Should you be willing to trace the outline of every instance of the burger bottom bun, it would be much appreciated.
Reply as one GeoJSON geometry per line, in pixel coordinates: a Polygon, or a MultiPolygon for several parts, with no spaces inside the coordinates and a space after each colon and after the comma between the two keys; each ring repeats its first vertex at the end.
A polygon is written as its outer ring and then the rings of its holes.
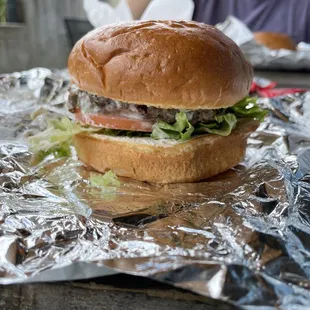
{"type": "Polygon", "coordinates": [[[247,137],[259,126],[257,121],[249,120],[238,124],[237,128],[227,137],[223,137],[216,135],[205,135],[194,138],[182,143],[163,143],[163,141],[155,141],[150,139],[138,138],[116,137],[101,135],[79,134],[74,137],[74,143],[78,156],[82,162],[100,172],[104,172],[108,170],[113,170],[116,175],[143,181],[161,183],[175,183],[196,182],[211,177],[227,170],[238,164],[244,157],[247,141],[247,137]]]}

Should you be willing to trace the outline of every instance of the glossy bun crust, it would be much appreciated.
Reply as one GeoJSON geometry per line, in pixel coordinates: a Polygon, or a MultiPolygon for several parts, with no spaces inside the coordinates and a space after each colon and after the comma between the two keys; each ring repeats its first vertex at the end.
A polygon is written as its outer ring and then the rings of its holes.
{"type": "Polygon", "coordinates": [[[263,45],[272,50],[285,49],[289,50],[296,51],[296,45],[292,38],[285,34],[272,32],[255,32],[254,35],[255,39],[258,43],[263,45]]]}
{"type": "Polygon", "coordinates": [[[90,32],[77,43],[70,54],[68,65],[72,80],[79,88],[93,94],[131,103],[144,104],[161,108],[206,109],[223,108],[233,105],[247,95],[252,81],[252,68],[237,45],[216,28],[201,23],[180,21],[139,21],[108,25],[90,32]]]}
{"type": "Polygon", "coordinates": [[[228,137],[223,137],[216,135],[205,135],[191,139],[183,143],[179,143],[168,146],[150,139],[146,140],[142,138],[124,138],[99,135],[79,134],[74,137],[74,143],[78,156],[82,162],[98,171],[103,172],[109,170],[113,170],[118,176],[129,177],[137,180],[161,183],[170,183],[193,182],[202,180],[211,177],[227,170],[238,164],[243,158],[245,153],[247,137],[258,127],[258,121],[249,121],[240,124],[228,137]]]}

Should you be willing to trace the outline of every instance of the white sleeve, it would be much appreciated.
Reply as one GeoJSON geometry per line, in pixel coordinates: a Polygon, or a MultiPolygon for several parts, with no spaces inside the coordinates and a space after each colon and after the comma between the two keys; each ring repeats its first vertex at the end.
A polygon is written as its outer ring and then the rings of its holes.
{"type": "Polygon", "coordinates": [[[118,5],[114,8],[109,4],[105,2],[102,2],[98,0],[83,0],[83,7],[86,13],[88,19],[91,24],[96,28],[104,25],[118,22],[128,20],[132,20],[131,12],[125,0],[121,0],[118,5]]]}
{"type": "Polygon", "coordinates": [[[192,20],[194,9],[194,4],[193,0],[152,0],[141,17],[141,20],[152,20],[150,19],[157,20],[192,20]]]}

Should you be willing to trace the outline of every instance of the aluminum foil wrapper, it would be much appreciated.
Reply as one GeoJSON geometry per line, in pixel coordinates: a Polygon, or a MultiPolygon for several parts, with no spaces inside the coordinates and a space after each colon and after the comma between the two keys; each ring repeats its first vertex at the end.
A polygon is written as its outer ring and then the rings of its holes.
{"type": "Polygon", "coordinates": [[[0,284],[81,279],[108,275],[119,272],[148,277],[222,301],[249,309],[309,309],[310,290],[310,93],[298,94],[280,98],[264,99],[262,103],[270,109],[270,115],[255,133],[250,137],[245,161],[233,169],[207,181],[193,184],[156,185],[121,178],[121,187],[107,189],[93,188],[89,181],[90,169],[79,162],[74,152],[70,158],[55,158],[51,155],[38,165],[33,165],[26,137],[46,128],[46,119],[68,114],[65,108],[68,86],[68,78],[65,71],[52,72],[46,69],[35,69],[0,77],[0,284]]]}
{"type": "Polygon", "coordinates": [[[297,51],[292,51],[284,49],[276,50],[271,50],[264,46],[257,43],[254,38],[253,34],[247,27],[247,26],[235,17],[230,16],[224,23],[216,25],[217,27],[238,44],[246,57],[252,64],[254,68],[264,70],[275,70],[298,71],[310,71],[310,44],[302,42],[298,44],[297,51]]]}

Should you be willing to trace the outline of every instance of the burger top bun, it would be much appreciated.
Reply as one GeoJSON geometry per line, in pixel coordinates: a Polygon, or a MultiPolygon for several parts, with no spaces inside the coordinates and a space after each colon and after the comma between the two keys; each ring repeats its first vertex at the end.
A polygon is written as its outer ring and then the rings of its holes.
{"type": "Polygon", "coordinates": [[[272,50],[285,49],[295,51],[296,49],[296,45],[292,38],[285,34],[273,32],[255,32],[254,35],[255,39],[258,43],[263,45],[272,50]]]}
{"type": "Polygon", "coordinates": [[[228,107],[234,104],[247,95],[252,81],[253,72],[251,66],[235,43],[216,28],[201,23],[181,21],[139,21],[108,25],[90,32],[77,43],[70,54],[68,65],[72,80],[79,88],[93,94],[131,103],[148,105],[162,108],[195,109],[211,109],[228,107]]]}

